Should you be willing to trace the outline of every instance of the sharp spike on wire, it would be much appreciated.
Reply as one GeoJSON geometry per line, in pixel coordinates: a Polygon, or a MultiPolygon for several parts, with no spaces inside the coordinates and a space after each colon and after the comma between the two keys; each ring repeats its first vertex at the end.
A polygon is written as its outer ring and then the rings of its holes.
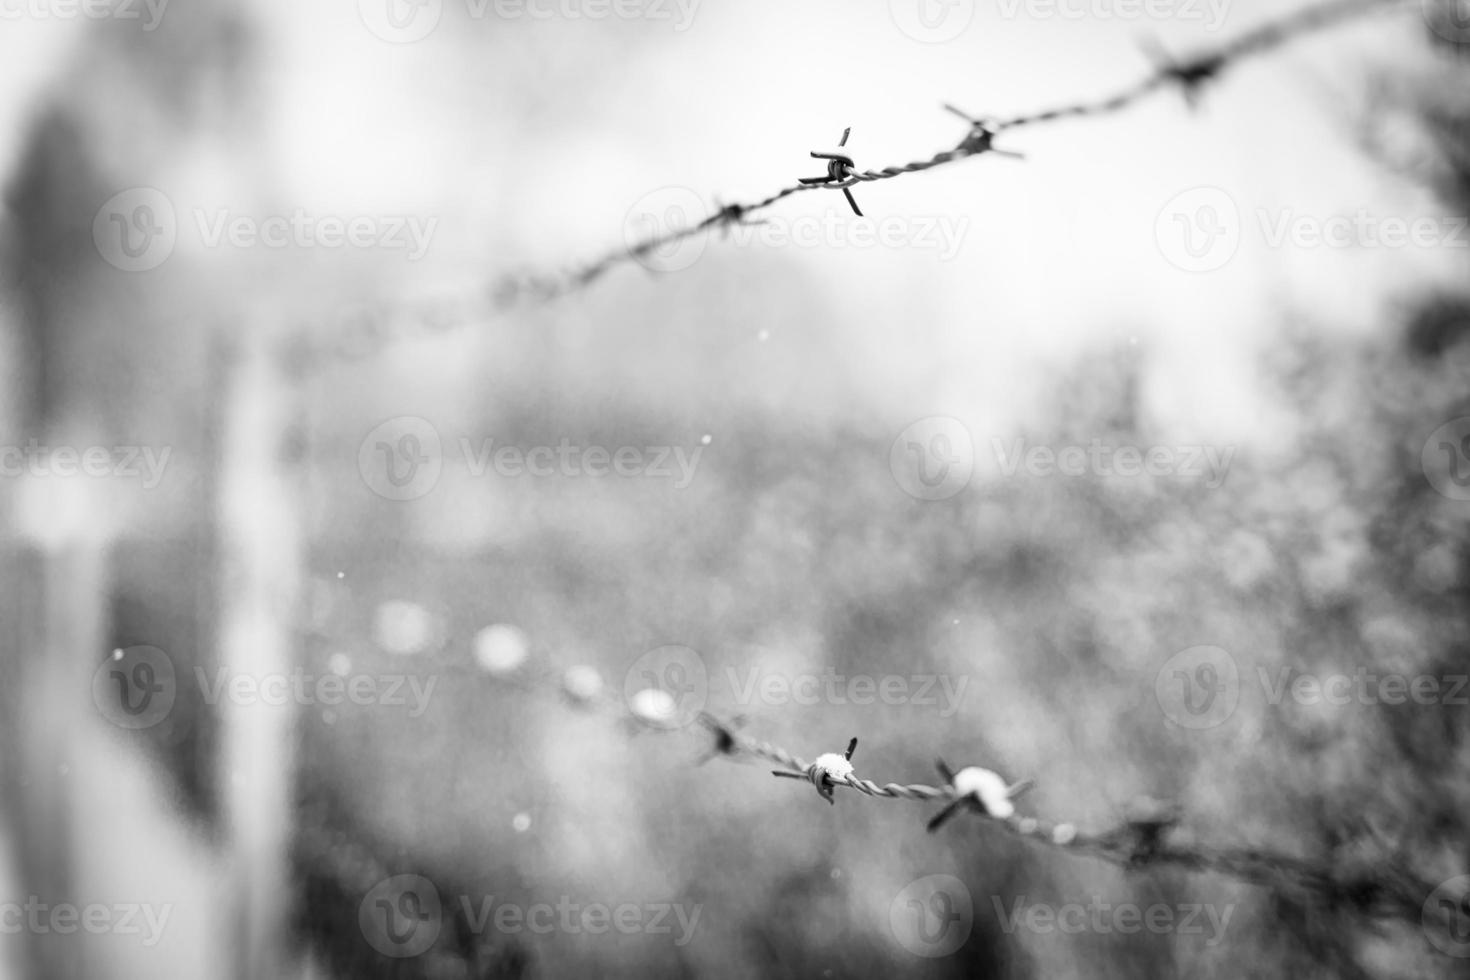
{"type": "MultiPolygon", "coordinates": [[[[1111,94],[991,121],[977,119],[946,103],[945,110],[965,119],[971,128],[962,141],[927,158],[860,172],[845,154],[812,154],[830,162],[827,176],[802,179],[754,201],[722,208],[704,221],[658,230],[642,241],[615,249],[588,263],[550,276],[508,273],[474,290],[477,304],[457,318],[463,325],[479,322],[483,313],[506,313],[524,303],[551,302],[601,281],[614,266],[638,263],[654,268],[648,256],[661,249],[707,233],[714,226],[724,229],[795,194],[820,188],[841,189],[855,215],[862,215],[851,189],[855,184],[887,180],[947,165],[984,153],[1020,154],[995,148],[992,141],[998,132],[1078,118],[1095,118],[1120,112],[1176,85],[1192,101],[1204,85],[1238,63],[1273,51],[1298,38],[1374,12],[1410,9],[1405,0],[1322,0],[1268,21],[1191,58],[1164,63],[1138,81],[1111,94]]],[[[358,323],[349,317],[316,332],[305,345],[289,339],[282,353],[300,379],[339,364],[357,362],[396,343],[420,335],[416,327],[383,332],[365,352],[358,323]]],[[[406,304],[392,313],[394,322],[413,323],[414,315],[424,316],[415,304],[406,304]]],[[[845,127],[839,149],[846,147],[852,126],[845,127]]]]}
{"type": "MultiPolygon", "coordinates": [[[[824,176],[812,178],[800,178],[799,183],[806,186],[833,184],[841,185],[853,177],[855,166],[853,159],[845,154],[825,153],[811,150],[810,157],[817,159],[824,159],[828,161],[828,171],[824,176]]],[[[863,216],[849,187],[844,185],[841,189],[854,213],[859,217],[863,216]]],[[[852,129],[849,125],[844,131],[838,147],[844,147],[852,129]]]]}
{"type": "Polygon", "coordinates": [[[970,132],[954,151],[962,155],[978,155],[984,153],[992,153],[1016,159],[1024,159],[1024,155],[1018,152],[1004,149],[994,146],[993,141],[1002,128],[1001,124],[992,119],[974,117],[950,103],[943,103],[943,109],[965,120],[970,125],[970,132]]]}
{"type": "Polygon", "coordinates": [[[954,800],[949,803],[934,816],[927,824],[927,832],[934,833],[957,812],[963,804],[961,800],[954,800]]]}

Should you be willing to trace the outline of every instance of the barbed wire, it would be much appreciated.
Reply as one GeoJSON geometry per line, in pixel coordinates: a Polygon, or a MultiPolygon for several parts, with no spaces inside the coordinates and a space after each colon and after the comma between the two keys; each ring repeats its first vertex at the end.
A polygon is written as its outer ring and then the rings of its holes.
{"type": "Polygon", "coordinates": [[[942,760],[937,762],[943,784],[880,782],[858,776],[851,762],[859,741],[852,737],[845,752],[826,752],[810,762],[778,745],[743,733],[744,717],[727,720],[708,710],[683,711],[680,698],[658,685],[619,695],[609,694],[599,672],[584,664],[561,669],[543,659],[486,666],[485,670],[497,683],[531,696],[553,693],[567,707],[610,714],[630,737],[646,734],[703,734],[707,739],[704,753],[692,762],[699,766],[715,758],[773,763],[775,777],[808,782],[831,804],[838,789],[850,789],[865,797],[944,805],[928,822],[928,831],[937,832],[951,817],[966,814],[995,830],[1048,849],[1105,862],[1132,874],[1171,870],[1214,875],[1266,889],[1301,906],[1377,920],[1412,921],[1462,944],[1459,911],[1470,898],[1458,893],[1433,902],[1446,886],[1432,884],[1414,873],[1401,849],[1366,822],[1363,837],[1373,844],[1375,858],[1345,862],[1317,862],[1269,848],[1253,846],[1214,846],[1193,840],[1180,806],[1144,796],[1130,802],[1117,825],[1089,834],[1070,821],[1055,822],[1019,813],[1012,801],[1032,786],[1028,779],[1009,786],[996,772],[975,765],[953,771],[942,760]]]}
{"type": "Polygon", "coordinates": [[[966,121],[969,130],[954,146],[906,164],[859,171],[847,155],[812,152],[812,157],[829,161],[828,174],[817,178],[805,178],[754,201],[723,204],[698,221],[651,235],[561,273],[504,273],[476,293],[437,299],[387,312],[380,308],[356,309],[338,331],[325,339],[293,334],[287,348],[288,362],[297,374],[308,374],[321,367],[365,359],[398,342],[468,326],[527,304],[546,304],[587,288],[618,267],[642,262],[652,254],[714,230],[736,226],[796,194],[824,190],[843,192],[855,213],[862,215],[851,193],[854,186],[916,174],[989,153],[1020,157],[1020,153],[995,146],[994,140],[1003,133],[1069,119],[1106,116],[1123,111],[1159,93],[1177,88],[1191,106],[1197,105],[1204,87],[1241,61],[1273,51],[1301,37],[1373,12],[1408,6],[1412,0],[1325,0],[1268,22],[1214,48],[1186,58],[1173,59],[1154,46],[1151,52],[1158,66],[1138,82],[1111,95],[1006,118],[974,117],[946,102],[942,108],[966,121]]]}

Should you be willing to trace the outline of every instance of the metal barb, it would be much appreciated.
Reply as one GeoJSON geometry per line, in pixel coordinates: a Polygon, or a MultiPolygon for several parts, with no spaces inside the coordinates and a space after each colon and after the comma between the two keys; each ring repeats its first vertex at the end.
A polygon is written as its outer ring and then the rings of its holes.
{"type": "Polygon", "coordinates": [[[739,737],[736,731],[745,721],[744,716],[736,716],[728,725],[706,711],[701,711],[698,716],[699,721],[712,731],[714,743],[705,754],[696,761],[695,765],[700,766],[718,756],[732,756],[738,754],[741,748],[739,737]]]}
{"type": "MultiPolygon", "coordinates": [[[[816,159],[824,159],[828,161],[827,173],[821,177],[805,178],[799,179],[799,183],[805,185],[840,183],[849,179],[855,169],[855,162],[849,155],[811,151],[810,156],[816,159]]],[[[863,216],[849,188],[844,186],[842,191],[854,213],[859,217],[863,216]]],[[[838,146],[844,147],[851,132],[851,127],[846,127],[838,146]]]]}
{"type": "MultiPolygon", "coordinates": [[[[1265,847],[1217,847],[1195,842],[1174,845],[1168,838],[1183,814],[1179,805],[1140,797],[1119,826],[1100,833],[1082,834],[1074,823],[1051,823],[1031,817],[997,817],[987,811],[982,792],[965,773],[978,767],[955,771],[942,758],[935,761],[945,785],[878,783],[853,775],[850,763],[859,739],[851,738],[844,754],[826,753],[810,764],[777,745],[734,733],[740,718],[725,722],[704,711],[699,718],[716,736],[718,752],[730,758],[762,758],[783,768],[771,770],[774,777],[810,781],[831,805],[839,784],[872,798],[943,802],[943,809],[928,822],[931,832],[962,811],[986,817],[989,825],[1042,845],[1109,862],[1133,873],[1146,868],[1167,868],[1222,875],[1233,880],[1296,895],[1306,888],[1331,902],[1346,897],[1358,914],[1409,921],[1449,932],[1456,926],[1438,907],[1426,918],[1424,899],[1435,887],[1409,870],[1390,842],[1381,842],[1376,850],[1389,857],[1361,870],[1360,876],[1346,883],[1332,868],[1265,847]],[[956,781],[970,790],[960,797],[956,781]]],[[[625,722],[634,720],[618,708],[623,699],[610,697],[588,702],[617,712],[625,722]]],[[[1003,786],[1007,800],[1015,797],[1031,786],[1030,779],[1003,786]]],[[[548,672],[545,677],[533,677],[536,686],[560,684],[560,672],[548,672]]],[[[995,782],[1000,775],[983,770],[995,782]]]]}
{"type": "MultiPolygon", "coordinates": [[[[996,120],[977,119],[949,105],[946,110],[965,119],[971,130],[959,144],[924,158],[879,169],[857,171],[850,156],[840,153],[812,153],[813,158],[828,160],[828,172],[820,178],[806,178],[750,202],[722,207],[703,222],[656,233],[639,242],[621,246],[572,269],[544,275],[507,273],[473,289],[455,320],[462,325],[480,323],[485,315],[499,315],[531,303],[552,302],[589,287],[615,267],[640,263],[653,250],[704,234],[715,224],[724,230],[814,185],[837,185],[856,215],[862,214],[849,188],[854,184],[888,180],[945,166],[982,152],[1021,156],[993,146],[996,134],[1013,129],[1116,114],[1177,86],[1192,105],[1205,85],[1239,63],[1269,54],[1300,38],[1367,15],[1409,8],[1407,0],[1318,0],[1298,10],[1265,23],[1186,60],[1158,59],[1151,73],[1118,91],[996,120]]],[[[301,383],[331,367],[355,363],[424,332],[421,324],[431,319],[432,309],[413,301],[391,304],[391,323],[364,342],[359,327],[348,317],[315,330],[311,341],[281,350],[301,383]]],[[[846,128],[838,147],[845,147],[852,127],[846,128]]]]}
{"type": "Polygon", "coordinates": [[[1223,52],[1211,53],[1184,60],[1176,60],[1155,36],[1149,34],[1140,39],[1145,52],[1155,65],[1159,82],[1177,84],[1190,111],[1198,110],[1204,86],[1218,77],[1226,66],[1229,57],[1223,52]]]}
{"type": "Polygon", "coordinates": [[[1003,127],[995,119],[973,117],[950,103],[943,103],[943,109],[965,120],[971,126],[970,131],[956,148],[957,152],[963,155],[978,155],[984,153],[992,153],[1016,159],[1024,159],[1024,154],[995,147],[993,141],[1003,127]]]}

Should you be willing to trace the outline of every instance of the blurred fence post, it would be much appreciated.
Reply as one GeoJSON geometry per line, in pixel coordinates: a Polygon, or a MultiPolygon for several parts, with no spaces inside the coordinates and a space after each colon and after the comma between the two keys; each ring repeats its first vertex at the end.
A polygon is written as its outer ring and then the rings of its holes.
{"type": "MultiPolygon", "coordinates": [[[[219,529],[221,538],[220,661],[225,677],[291,676],[298,666],[295,627],[300,606],[300,501],[297,393],[277,353],[276,319],[269,317],[244,323],[237,337],[228,339],[218,486],[219,529]]],[[[290,975],[288,942],[292,894],[289,861],[299,707],[288,694],[281,705],[266,704],[258,695],[233,699],[227,692],[219,705],[222,739],[219,775],[227,844],[232,920],[236,925],[234,975],[242,980],[290,975]]]]}
{"type": "MultiPolygon", "coordinates": [[[[3,793],[23,894],[49,904],[75,900],[74,835],[87,832],[78,800],[85,792],[70,777],[84,718],[96,653],[103,645],[107,603],[107,558],[110,539],[105,521],[106,502],[86,483],[21,479],[12,537],[6,549],[6,676],[3,710],[6,751],[3,793]]],[[[25,975],[50,978],[98,974],[85,960],[86,950],[71,936],[49,931],[23,931],[25,975]]]]}

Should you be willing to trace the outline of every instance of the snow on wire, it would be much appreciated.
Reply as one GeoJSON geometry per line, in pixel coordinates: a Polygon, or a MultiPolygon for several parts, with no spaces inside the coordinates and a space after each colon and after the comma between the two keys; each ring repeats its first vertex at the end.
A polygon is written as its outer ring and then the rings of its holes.
{"type": "Polygon", "coordinates": [[[961,813],[975,816],[987,827],[1048,848],[1113,864],[1131,873],[1166,869],[1213,874],[1264,888],[1297,904],[1371,920],[1408,921],[1449,936],[1459,927],[1458,905],[1442,900],[1445,886],[1432,884],[1412,872],[1402,848],[1368,823],[1364,828],[1377,853],[1373,859],[1348,864],[1312,861],[1265,847],[1208,845],[1196,839],[1180,806],[1144,796],[1130,802],[1117,826],[1089,834],[1070,822],[1052,822],[1019,813],[1012,801],[1032,786],[1030,779],[1009,785],[991,770],[970,764],[956,771],[940,759],[936,763],[944,784],[879,782],[858,776],[852,761],[859,740],[854,736],[844,751],[825,752],[810,762],[780,746],[743,734],[744,719],[726,721],[706,709],[682,718],[677,699],[658,685],[623,696],[608,693],[594,668],[582,664],[562,671],[540,660],[487,670],[498,682],[532,695],[553,692],[571,708],[606,712],[618,718],[629,735],[695,733],[707,738],[706,751],[694,763],[700,765],[714,758],[774,763],[773,776],[810,782],[824,800],[833,803],[836,789],[850,789],[872,798],[943,804],[928,822],[929,832],[939,831],[946,820],[961,813]]]}

